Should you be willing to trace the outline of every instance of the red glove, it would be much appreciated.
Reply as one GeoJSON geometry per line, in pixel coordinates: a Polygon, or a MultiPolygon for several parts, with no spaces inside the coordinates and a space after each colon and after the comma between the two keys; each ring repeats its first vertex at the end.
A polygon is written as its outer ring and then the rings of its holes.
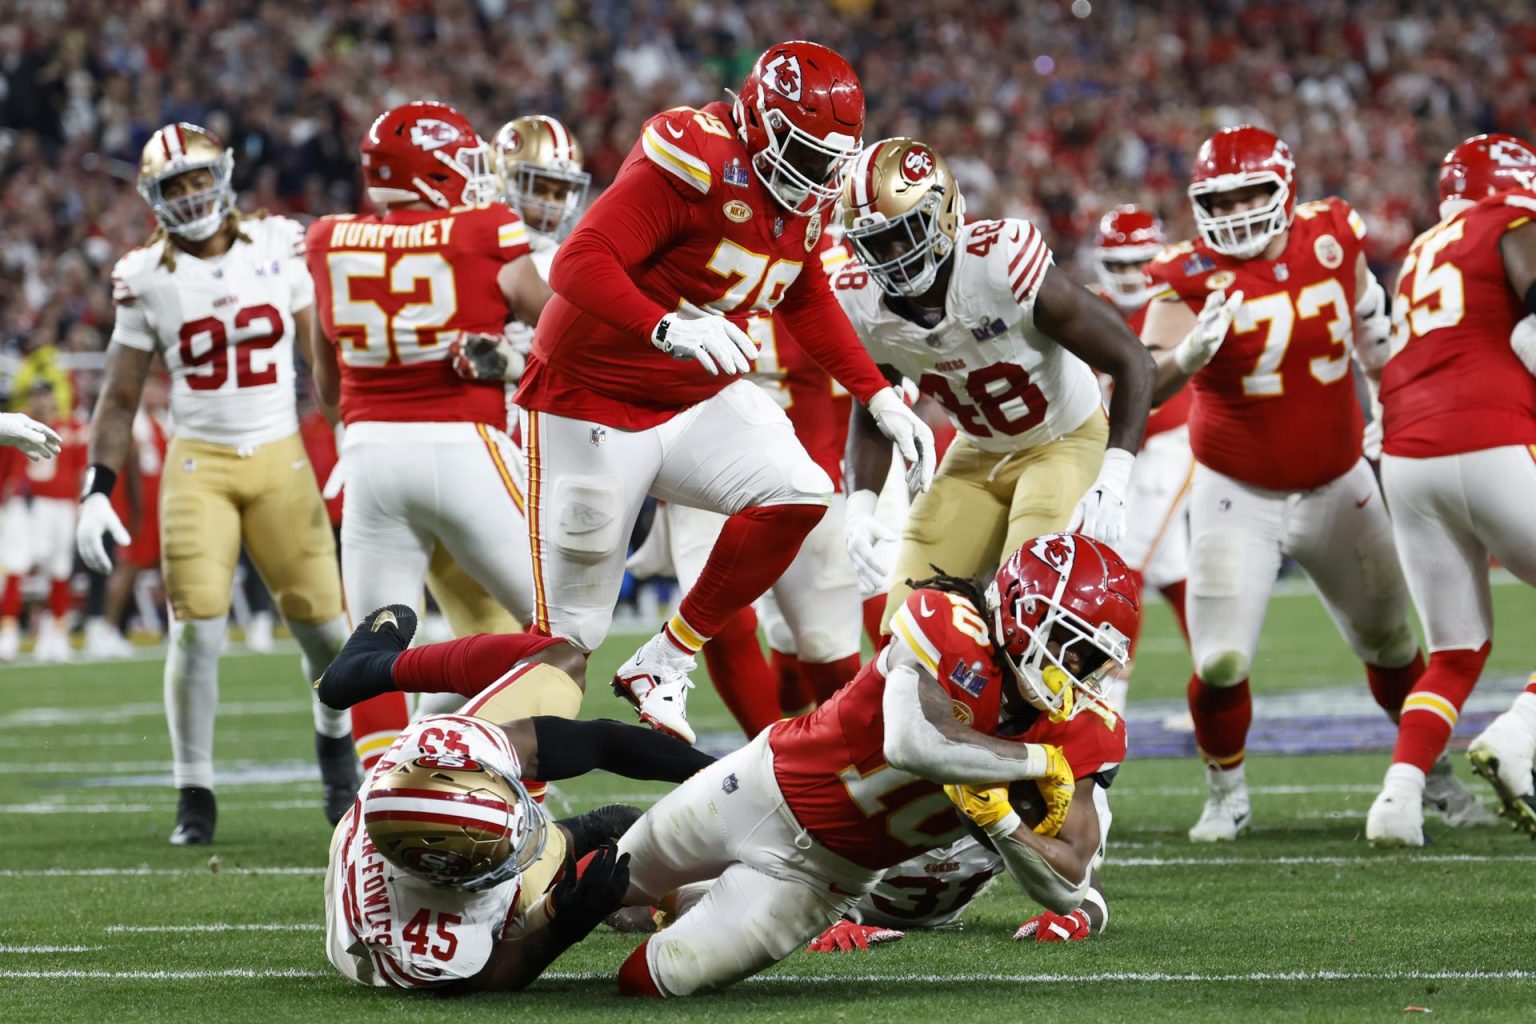
{"type": "Polygon", "coordinates": [[[904,932],[893,929],[861,925],[845,919],[832,925],[807,947],[807,951],[824,953],[866,950],[873,944],[896,941],[904,937],[904,932]]]}
{"type": "Polygon", "coordinates": [[[1026,921],[1018,928],[1013,937],[1018,942],[1032,937],[1038,942],[1081,941],[1090,938],[1090,924],[1086,913],[1079,909],[1064,916],[1048,911],[1026,921]]]}

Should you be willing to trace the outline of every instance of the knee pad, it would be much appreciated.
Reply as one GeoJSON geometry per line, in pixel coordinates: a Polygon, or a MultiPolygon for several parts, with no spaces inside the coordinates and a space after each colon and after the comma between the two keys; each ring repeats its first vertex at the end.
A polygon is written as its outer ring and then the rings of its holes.
{"type": "Polygon", "coordinates": [[[1234,598],[1240,595],[1242,588],[1241,556],[1242,534],[1232,530],[1211,530],[1196,537],[1191,549],[1189,573],[1190,593],[1199,598],[1234,598]]]}
{"type": "Polygon", "coordinates": [[[1202,658],[1197,667],[1197,673],[1201,681],[1208,686],[1220,688],[1235,686],[1249,677],[1251,670],[1250,659],[1239,651],[1216,651],[1202,658]]]}
{"type": "Polygon", "coordinates": [[[580,564],[598,564],[618,551],[625,540],[620,512],[622,504],[617,488],[609,481],[595,477],[563,478],[556,483],[551,497],[557,514],[553,540],[556,548],[565,556],[580,564]]]}

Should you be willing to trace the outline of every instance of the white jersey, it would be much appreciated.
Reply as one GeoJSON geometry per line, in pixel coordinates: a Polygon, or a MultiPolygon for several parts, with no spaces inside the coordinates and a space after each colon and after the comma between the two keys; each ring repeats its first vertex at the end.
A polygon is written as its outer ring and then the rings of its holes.
{"type": "Polygon", "coordinates": [[[314,304],[314,288],[303,258],[304,234],[302,227],[288,218],[274,216],[241,221],[241,229],[250,241],[237,240],[223,255],[205,260],[175,249],[173,272],[162,261],[169,239],[127,253],[112,271],[117,316],[110,343],[146,351],[159,351],[172,377],[171,404],[177,436],[237,447],[252,447],[290,436],[298,430],[295,402],[294,315],[314,304]]]}
{"type": "MultiPolygon", "coordinates": [[[[525,908],[519,899],[523,878],[514,878],[481,893],[436,885],[400,872],[379,853],[362,825],[360,797],[338,825],[332,840],[326,879],[327,956],[347,979],[374,987],[416,988],[440,985],[474,976],[486,966],[497,942],[525,908]]],[[[435,715],[413,722],[373,767],[361,788],[364,793],[374,780],[407,759],[423,754],[454,752],[478,760],[510,778],[520,777],[520,764],[504,733],[491,722],[459,715],[435,715]]],[[[532,813],[543,814],[542,808],[530,807],[532,813]]]]}
{"type": "Polygon", "coordinates": [[[952,922],[1005,868],[1000,856],[983,846],[974,838],[967,836],[948,846],[921,854],[887,870],[873,890],[863,897],[849,916],[863,924],[904,930],[938,928],[952,922]]]}
{"type": "Polygon", "coordinates": [[[1052,262],[1051,252],[1035,228],[1024,220],[1010,219],[965,223],[957,237],[943,320],[927,329],[890,311],[883,292],[856,260],[847,261],[833,277],[833,290],[875,362],[892,366],[945,408],[958,429],[983,451],[1002,453],[1031,448],[1070,433],[1085,422],[1102,400],[1093,370],[1037,327],[1033,315],[1034,300],[1052,262]]]}

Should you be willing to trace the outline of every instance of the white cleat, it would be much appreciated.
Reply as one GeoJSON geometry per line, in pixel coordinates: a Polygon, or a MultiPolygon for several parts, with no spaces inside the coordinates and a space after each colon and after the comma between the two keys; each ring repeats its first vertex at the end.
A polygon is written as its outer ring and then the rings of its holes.
{"type": "Polygon", "coordinates": [[[695,657],[681,651],[660,633],[649,640],[618,669],[612,684],[615,693],[629,701],[636,709],[642,721],[653,728],[690,744],[697,738],[687,721],[686,712],[687,691],[695,686],[688,674],[697,666],[695,657]]]}
{"type": "Polygon", "coordinates": [[[1424,796],[1419,787],[1398,780],[1389,780],[1375,799],[1368,813],[1366,823],[1366,837],[1372,845],[1380,848],[1424,846],[1423,822],[1424,796]]]}
{"type": "Polygon", "coordinates": [[[7,662],[13,662],[18,658],[20,650],[20,633],[18,625],[13,620],[0,627],[0,661],[7,662]]]}
{"type": "Polygon", "coordinates": [[[1516,827],[1536,839],[1536,753],[1536,733],[1516,710],[1501,713],[1471,744],[1466,754],[1475,772],[1489,783],[1497,794],[1501,805],[1500,814],[1513,822],[1516,827]]]}
{"type": "Polygon", "coordinates": [[[1472,791],[1455,776],[1448,756],[1442,753],[1427,774],[1422,801],[1424,809],[1434,814],[1453,827],[1488,827],[1498,824],[1498,815],[1484,805],[1472,791]]]}
{"type": "Polygon", "coordinates": [[[1250,824],[1251,807],[1242,765],[1235,769],[1225,771],[1207,767],[1208,798],[1200,818],[1188,833],[1190,841],[1200,843],[1231,842],[1250,824]]]}
{"type": "Polygon", "coordinates": [[[274,618],[271,612],[259,612],[252,615],[246,626],[244,637],[244,645],[248,650],[258,653],[269,653],[275,648],[274,627],[274,618]]]}
{"type": "Polygon", "coordinates": [[[105,660],[123,658],[134,655],[134,647],[124,636],[102,618],[98,616],[87,618],[84,628],[86,657],[91,660],[105,660]]]}
{"type": "Polygon", "coordinates": [[[47,616],[40,622],[33,656],[40,662],[64,663],[73,660],[73,651],[70,645],[67,628],[64,624],[53,621],[47,616]]]}

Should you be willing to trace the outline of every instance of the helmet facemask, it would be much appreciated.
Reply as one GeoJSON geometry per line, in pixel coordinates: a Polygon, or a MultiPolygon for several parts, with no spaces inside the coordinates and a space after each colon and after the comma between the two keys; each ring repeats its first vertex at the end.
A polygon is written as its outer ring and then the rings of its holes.
{"type": "Polygon", "coordinates": [[[1270,170],[1223,175],[1192,183],[1188,190],[1197,227],[1204,241],[1216,252],[1238,259],[1251,259],[1261,255],[1271,242],[1289,227],[1289,188],[1279,175],[1270,170]],[[1271,185],[1273,191],[1268,201],[1256,207],[1222,215],[1212,214],[1209,203],[1218,195],[1259,185],[1271,185]]]}
{"type": "Polygon", "coordinates": [[[914,297],[926,293],[933,285],[940,268],[953,252],[955,241],[943,231],[940,224],[945,198],[943,189],[935,186],[913,207],[895,218],[888,219],[879,213],[862,216],[846,230],[846,236],[865,268],[888,295],[899,297],[914,297]]]}
{"type": "Polygon", "coordinates": [[[141,195],[152,209],[158,222],[168,233],[196,242],[204,241],[216,233],[235,206],[235,195],[232,186],[233,154],[227,148],[218,157],[194,163],[173,163],[161,175],[140,181],[138,187],[141,195]],[[165,195],[165,186],[175,180],[199,171],[210,173],[212,183],[208,186],[170,198],[165,195]]]}
{"type": "MultiPolygon", "coordinates": [[[[764,186],[782,206],[796,215],[809,216],[836,199],[844,175],[860,149],[860,140],[835,132],[823,140],[800,128],[781,110],[768,108],[761,99],[754,113],[765,128],[766,146],[751,157],[752,168],[764,186]]],[[[737,97],[736,120],[740,125],[742,101],[737,97]]]]}
{"type": "Polygon", "coordinates": [[[1095,270],[1101,286],[1117,307],[1127,311],[1135,310],[1146,304],[1152,294],[1145,273],[1145,267],[1162,248],[1156,244],[1150,246],[1103,248],[1095,249],[1095,270]]]}
{"type": "Polygon", "coordinates": [[[1025,700],[1057,722],[1069,720],[1087,705],[1109,708],[1101,683],[1129,663],[1129,637],[1107,621],[1096,627],[1062,605],[1060,599],[1067,583],[1064,575],[1053,597],[1037,594],[1016,594],[1005,603],[994,580],[987,590],[987,600],[1002,655],[1020,684],[1025,700]]]}
{"type": "Polygon", "coordinates": [[[579,170],[565,170],[543,167],[520,161],[512,165],[505,184],[507,201],[519,212],[528,231],[537,238],[555,242],[563,240],[583,207],[591,180],[590,174],[579,170]]]}

